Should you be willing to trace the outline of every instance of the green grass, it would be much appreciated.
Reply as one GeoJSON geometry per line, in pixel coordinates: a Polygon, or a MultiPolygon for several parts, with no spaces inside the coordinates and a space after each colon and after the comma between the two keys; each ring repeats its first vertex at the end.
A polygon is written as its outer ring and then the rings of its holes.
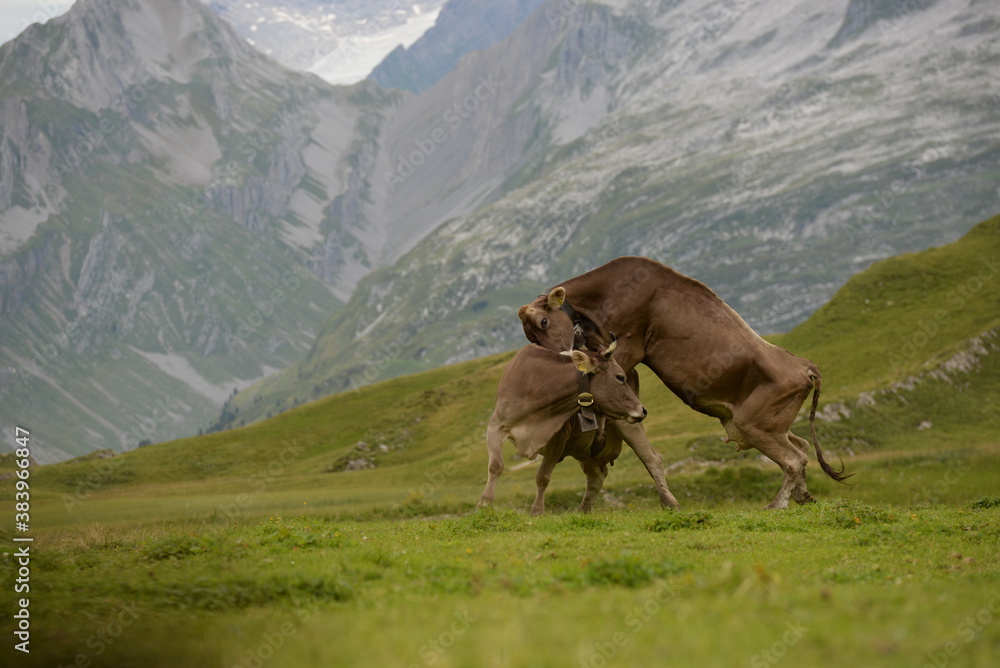
{"type": "MultiPolygon", "coordinates": [[[[993,604],[1000,613],[1000,513],[995,496],[958,505],[918,508],[837,500],[777,513],[737,506],[672,514],[649,508],[601,509],[592,514],[556,513],[535,519],[513,509],[403,519],[313,514],[270,516],[207,527],[181,520],[87,525],[61,532],[42,531],[33,546],[32,665],[69,665],[82,653],[99,665],[246,665],[253,651],[274,666],[335,665],[557,666],[604,663],[592,658],[603,653],[619,665],[738,665],[783,649],[803,665],[922,665],[928,656],[957,641],[962,665],[984,665],[1000,648],[1000,623],[981,623],[973,634],[962,623],[993,604]]],[[[3,593],[4,610],[14,606],[10,592],[3,593]]],[[[13,566],[6,559],[3,575],[13,578],[13,566]]]]}
{"type": "Polygon", "coordinates": [[[978,225],[958,242],[918,253],[902,255],[881,261],[849,280],[830,302],[817,311],[809,320],[785,335],[773,338],[776,343],[813,359],[823,371],[825,384],[836,392],[857,393],[913,374],[953,352],[956,346],[1000,322],[1000,219],[1000,215],[978,225]]]}
{"type": "MultiPolygon", "coordinates": [[[[447,666],[780,665],[992,665],[1000,649],[1000,379],[998,281],[988,280],[902,361],[893,357],[977,270],[977,258],[996,248],[1000,219],[992,219],[952,246],[885,261],[855,278],[823,310],[777,342],[819,363],[824,375],[822,407],[841,403],[841,419],[817,424],[827,456],[857,474],[848,485],[836,484],[810,465],[809,487],[820,503],[776,513],[759,510],[779,487],[781,474],[773,464],[723,442],[719,424],[686,408],[645,370],[641,375],[647,434],[668,465],[668,481],[683,510],[661,511],[647,473],[628,448],[610,471],[602,500],[591,515],[576,514],[585,479],[572,461],[556,467],[543,517],[529,517],[535,467],[509,456],[493,510],[472,511],[487,477],[484,434],[507,353],[387,381],[307,404],[247,428],[146,447],[110,458],[93,455],[31,471],[31,655],[3,665],[218,666],[447,666]],[[356,457],[372,460],[376,467],[347,473],[342,465],[356,457]]],[[[0,571],[8,584],[17,578],[12,511],[0,524],[0,541],[9,546],[0,571]]],[[[19,594],[7,586],[0,593],[4,637],[12,638],[19,594]]],[[[11,477],[0,493],[10,509],[15,499],[11,477]]],[[[13,458],[0,458],[0,477],[17,470],[13,458]]]]}

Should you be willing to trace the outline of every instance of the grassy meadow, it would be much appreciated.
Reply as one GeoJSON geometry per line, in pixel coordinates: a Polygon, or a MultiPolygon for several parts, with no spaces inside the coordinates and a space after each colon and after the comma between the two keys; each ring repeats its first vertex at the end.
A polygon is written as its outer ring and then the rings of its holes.
{"type": "MultiPolygon", "coordinates": [[[[809,486],[818,503],[785,511],[762,511],[780,485],[781,473],[755,452],[735,452],[717,422],[688,410],[647,372],[641,379],[647,432],[668,467],[668,483],[683,507],[677,512],[661,511],[646,472],[627,447],[607,478],[604,499],[589,516],[576,513],[585,478],[571,459],[556,467],[543,518],[526,514],[534,494],[534,465],[509,456],[493,510],[473,511],[486,479],[485,429],[507,353],[384,382],[306,405],[238,430],[149,446],[116,456],[98,454],[30,470],[30,532],[15,532],[13,476],[0,482],[7,513],[0,522],[4,666],[581,666],[993,666],[1000,655],[1000,285],[1000,219],[995,217],[952,245],[882,261],[856,277],[806,323],[773,341],[817,362],[824,375],[819,434],[828,458],[856,473],[848,485],[836,484],[810,465],[809,486]],[[30,535],[30,594],[14,592],[19,569],[13,537],[30,535]],[[14,651],[18,598],[30,597],[30,655],[14,651]]],[[[24,416],[20,426],[44,434],[44,416],[24,416]]],[[[0,458],[0,477],[15,471],[13,458],[0,458]]],[[[808,435],[805,410],[796,431],[808,435]]]]}

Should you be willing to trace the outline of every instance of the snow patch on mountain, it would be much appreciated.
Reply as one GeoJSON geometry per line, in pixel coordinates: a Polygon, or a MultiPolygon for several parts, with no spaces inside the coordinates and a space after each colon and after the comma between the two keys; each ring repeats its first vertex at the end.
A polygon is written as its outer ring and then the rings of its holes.
{"type": "Polygon", "coordinates": [[[384,57],[399,45],[408,47],[434,25],[445,0],[374,0],[363,2],[348,0],[203,0],[217,14],[224,19],[253,47],[291,69],[312,72],[334,84],[351,84],[363,80],[384,57]]]}
{"type": "Polygon", "coordinates": [[[350,84],[363,80],[383,59],[389,53],[398,46],[409,47],[429,29],[433,26],[440,11],[440,6],[434,10],[411,17],[403,25],[391,26],[376,32],[363,29],[341,41],[337,48],[311,66],[307,70],[334,84],[350,84]]]}

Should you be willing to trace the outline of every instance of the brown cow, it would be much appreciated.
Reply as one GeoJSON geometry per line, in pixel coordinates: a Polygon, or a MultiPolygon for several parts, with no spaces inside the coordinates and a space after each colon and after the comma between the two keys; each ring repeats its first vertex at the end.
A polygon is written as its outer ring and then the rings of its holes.
{"type": "Polygon", "coordinates": [[[521,455],[531,460],[541,453],[544,458],[536,475],[537,494],[530,513],[537,514],[544,512],[544,496],[554,466],[567,455],[578,459],[587,478],[587,488],[580,510],[587,513],[601,488],[609,466],[620,453],[622,440],[608,419],[638,423],[647,413],[627,381],[625,373],[611,357],[616,347],[613,342],[600,353],[575,350],[557,354],[534,344],[523,347],[508,364],[500,380],[496,405],[486,434],[489,458],[488,481],[477,507],[493,504],[495,483],[503,470],[502,444],[510,437],[521,455]],[[594,407],[596,422],[585,431],[579,418],[582,406],[589,403],[594,407]]]}
{"type": "Polygon", "coordinates": [[[779,465],[784,473],[784,482],[768,508],[786,508],[790,497],[800,504],[814,500],[806,488],[808,441],[788,431],[809,392],[813,391],[810,429],[817,458],[825,473],[838,482],[849,477],[825,462],[815,431],[815,414],[822,380],[816,365],[760,338],[745,321],[706,285],[648,258],[621,257],[585,274],[569,279],[518,311],[527,339],[551,350],[564,350],[570,346],[599,345],[612,332],[618,336],[617,360],[627,372],[641,362],[647,365],[663,383],[693,409],[719,419],[738,449],[756,448],[779,465]]]}

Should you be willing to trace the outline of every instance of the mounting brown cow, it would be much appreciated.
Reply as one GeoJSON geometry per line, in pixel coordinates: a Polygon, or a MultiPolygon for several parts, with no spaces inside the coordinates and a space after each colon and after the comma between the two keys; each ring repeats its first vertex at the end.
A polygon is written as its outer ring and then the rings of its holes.
{"type": "Polygon", "coordinates": [[[559,354],[533,344],[523,347],[508,364],[499,384],[496,406],[488,427],[487,444],[489,458],[488,481],[477,507],[493,504],[495,483],[504,469],[502,446],[507,438],[513,441],[519,453],[530,460],[542,453],[543,460],[536,475],[537,495],[530,512],[535,515],[544,512],[544,496],[554,466],[567,455],[579,460],[587,479],[587,487],[580,510],[587,513],[602,486],[609,466],[621,451],[622,438],[615,428],[618,419],[632,424],[641,421],[647,413],[627,381],[625,373],[611,357],[616,345],[612,343],[600,353],[576,350],[559,354]],[[581,405],[591,405],[596,413],[596,424],[585,432],[579,418],[581,405]]]}
{"type": "Polygon", "coordinates": [[[627,372],[643,362],[691,408],[719,419],[738,449],[756,448],[779,465],[785,476],[781,487],[767,508],[786,508],[791,497],[801,504],[814,500],[807,489],[805,474],[809,442],[788,431],[810,390],[813,394],[810,428],[817,459],[824,471],[837,482],[849,477],[825,462],[815,431],[815,412],[821,388],[821,374],[814,364],[760,338],[741,317],[704,284],[648,258],[622,257],[563,283],[520,309],[519,314],[527,339],[555,351],[576,347],[603,345],[612,331],[618,338],[617,360],[627,372]]]}

